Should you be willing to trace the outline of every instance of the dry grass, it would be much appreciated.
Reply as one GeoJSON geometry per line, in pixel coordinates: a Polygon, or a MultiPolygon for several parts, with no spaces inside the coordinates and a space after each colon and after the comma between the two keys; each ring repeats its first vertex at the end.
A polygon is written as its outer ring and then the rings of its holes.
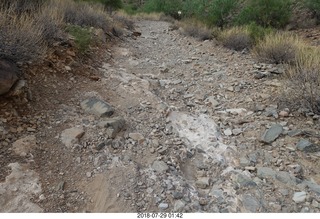
{"type": "Polygon", "coordinates": [[[64,20],[65,22],[73,25],[77,25],[83,27],[91,27],[100,28],[104,30],[104,31],[108,31],[112,29],[111,26],[111,22],[110,18],[108,18],[106,11],[105,11],[103,6],[98,4],[89,4],[85,2],[77,2],[77,3],[71,0],[54,0],[59,2],[61,11],[63,11],[64,15],[64,20]]]}
{"type": "Polygon", "coordinates": [[[44,42],[43,35],[43,26],[39,26],[32,17],[25,14],[22,14],[18,16],[12,12],[10,8],[8,9],[0,9],[0,30],[1,28],[0,37],[0,57],[9,59],[16,62],[19,61],[32,61],[37,59],[45,53],[47,49],[46,43],[44,42]]]}
{"type": "Polygon", "coordinates": [[[60,6],[64,3],[60,0],[50,0],[47,4],[43,5],[37,16],[35,16],[35,20],[37,24],[38,25],[43,27],[43,37],[46,42],[51,46],[54,42],[62,40],[66,38],[66,34],[64,32],[65,25],[64,20],[64,14],[63,7],[60,6]]]}
{"type": "Polygon", "coordinates": [[[140,20],[144,20],[159,21],[165,16],[163,13],[157,13],[153,12],[155,13],[139,13],[132,16],[135,19],[140,20]]]}
{"type": "Polygon", "coordinates": [[[301,106],[305,107],[314,112],[319,113],[320,111],[320,52],[318,48],[309,47],[303,46],[305,47],[300,47],[299,52],[295,60],[295,64],[288,67],[287,71],[285,76],[287,80],[287,98],[291,101],[289,102],[294,102],[297,106],[301,106]]]}
{"type": "Polygon", "coordinates": [[[251,39],[249,30],[245,27],[235,27],[228,29],[221,32],[219,36],[219,38],[223,45],[228,48],[231,49],[238,51],[242,51],[242,50],[251,48],[251,47],[253,43],[252,39],[251,39]]]}
{"type": "Polygon", "coordinates": [[[212,30],[206,26],[202,23],[196,20],[190,19],[186,19],[182,21],[177,24],[182,27],[182,34],[196,38],[200,40],[205,40],[212,39],[213,37],[212,30]]]}
{"type": "Polygon", "coordinates": [[[257,59],[263,62],[271,63],[276,64],[290,64],[294,63],[297,57],[298,53],[300,47],[304,45],[304,44],[298,37],[288,33],[284,32],[283,33],[277,32],[279,33],[272,33],[266,36],[264,40],[260,41],[254,49],[253,52],[257,59]]]}

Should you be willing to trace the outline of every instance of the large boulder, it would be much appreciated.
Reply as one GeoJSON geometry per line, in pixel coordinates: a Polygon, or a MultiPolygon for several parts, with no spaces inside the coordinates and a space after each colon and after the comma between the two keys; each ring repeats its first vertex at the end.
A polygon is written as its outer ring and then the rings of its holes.
{"type": "Polygon", "coordinates": [[[4,59],[0,59],[0,95],[2,95],[8,92],[18,79],[19,71],[20,71],[18,67],[12,62],[4,59]]]}

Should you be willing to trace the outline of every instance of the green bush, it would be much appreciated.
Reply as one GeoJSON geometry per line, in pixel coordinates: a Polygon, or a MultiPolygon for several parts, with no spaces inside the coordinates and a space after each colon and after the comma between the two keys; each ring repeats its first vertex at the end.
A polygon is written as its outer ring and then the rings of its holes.
{"type": "Polygon", "coordinates": [[[197,18],[202,18],[203,16],[204,7],[208,4],[208,1],[202,0],[204,1],[194,0],[186,0],[183,2],[182,9],[182,15],[183,17],[192,18],[192,17],[197,18]]]}
{"type": "Polygon", "coordinates": [[[215,25],[221,28],[222,28],[226,25],[228,18],[232,11],[236,8],[238,4],[238,0],[212,0],[212,1],[209,5],[208,9],[208,13],[207,22],[211,25],[215,25]]]}
{"type": "Polygon", "coordinates": [[[270,27],[266,28],[263,27],[256,24],[256,23],[253,22],[248,25],[246,25],[246,28],[249,32],[249,34],[254,43],[259,43],[257,42],[264,39],[266,35],[271,34],[274,30],[271,28],[270,27]]]}
{"type": "Polygon", "coordinates": [[[319,23],[320,21],[320,1],[318,0],[304,0],[304,2],[307,8],[308,8],[312,11],[313,11],[314,14],[318,21],[319,23]]]}
{"type": "Polygon", "coordinates": [[[249,0],[245,6],[237,17],[236,19],[236,23],[241,24],[248,24],[254,22],[259,25],[263,27],[269,27],[282,28],[288,23],[291,16],[292,10],[291,6],[292,4],[292,0],[249,0]]]}
{"type": "Polygon", "coordinates": [[[70,25],[66,27],[66,31],[72,36],[74,37],[74,41],[78,50],[83,54],[87,52],[92,41],[91,34],[90,30],[88,28],[84,28],[76,25],[70,25]]]}

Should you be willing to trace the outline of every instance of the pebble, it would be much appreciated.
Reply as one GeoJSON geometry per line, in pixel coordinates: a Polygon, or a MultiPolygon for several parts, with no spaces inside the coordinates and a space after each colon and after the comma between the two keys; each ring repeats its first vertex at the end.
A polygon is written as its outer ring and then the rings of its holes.
{"type": "Polygon", "coordinates": [[[169,206],[169,204],[167,203],[160,203],[158,206],[159,209],[164,210],[168,208],[169,206]]]}
{"type": "Polygon", "coordinates": [[[209,186],[210,182],[210,178],[208,177],[201,177],[203,178],[199,178],[196,182],[196,185],[198,188],[205,189],[209,186]]]}
{"type": "Polygon", "coordinates": [[[303,191],[301,192],[295,192],[292,199],[295,203],[301,203],[305,201],[307,196],[307,193],[303,191]]]}
{"type": "Polygon", "coordinates": [[[224,134],[227,136],[231,136],[232,134],[232,132],[230,128],[229,128],[225,130],[224,129],[224,134]]]}
{"type": "Polygon", "coordinates": [[[93,175],[92,174],[91,172],[87,172],[86,174],[87,178],[89,178],[93,175]]]}

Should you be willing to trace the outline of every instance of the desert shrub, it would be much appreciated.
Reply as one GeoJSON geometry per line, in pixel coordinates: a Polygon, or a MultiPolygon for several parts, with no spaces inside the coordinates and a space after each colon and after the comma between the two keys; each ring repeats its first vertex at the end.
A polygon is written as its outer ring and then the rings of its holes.
{"type": "Polygon", "coordinates": [[[292,0],[248,0],[247,4],[236,18],[236,22],[239,24],[248,24],[254,22],[259,25],[263,27],[270,27],[280,28],[285,26],[289,22],[291,15],[291,10],[292,0]]]}
{"type": "Polygon", "coordinates": [[[87,52],[90,47],[90,45],[92,42],[91,33],[89,29],[89,28],[79,26],[75,25],[69,25],[66,27],[66,31],[74,38],[74,41],[78,50],[83,54],[87,52]]]}
{"type": "Polygon", "coordinates": [[[189,0],[185,0],[183,3],[182,8],[182,16],[186,18],[198,18],[198,19],[202,18],[205,7],[209,4],[208,3],[207,1],[189,0]]]}
{"type": "Polygon", "coordinates": [[[10,8],[0,9],[0,30],[1,28],[0,37],[0,57],[9,59],[16,62],[20,62],[37,60],[39,58],[46,52],[47,48],[42,35],[43,31],[42,26],[37,25],[34,19],[26,14],[22,14],[18,16],[14,14],[12,14],[10,8]]]}
{"type": "Polygon", "coordinates": [[[121,24],[126,28],[130,30],[134,30],[134,23],[132,19],[127,16],[120,13],[119,13],[115,15],[114,14],[113,18],[115,21],[121,24]]]}
{"type": "Polygon", "coordinates": [[[89,4],[85,2],[81,2],[77,3],[73,2],[74,1],[67,0],[65,4],[64,5],[64,18],[65,22],[83,27],[91,27],[100,28],[104,30],[109,30],[111,25],[110,26],[110,22],[107,18],[104,10],[102,6],[89,4]]]}
{"type": "Polygon", "coordinates": [[[208,14],[206,20],[206,22],[212,25],[215,25],[221,28],[223,28],[227,23],[229,15],[231,14],[233,10],[237,7],[238,3],[238,0],[213,0],[209,5],[208,10],[208,14]]]}
{"type": "Polygon", "coordinates": [[[42,35],[44,40],[50,45],[51,45],[55,42],[63,39],[66,38],[64,31],[64,15],[63,8],[59,6],[61,6],[61,1],[53,0],[49,0],[48,3],[42,6],[40,11],[39,12],[35,17],[35,21],[38,25],[42,27],[43,31],[42,35]]]}
{"type": "Polygon", "coordinates": [[[222,31],[219,37],[220,40],[224,46],[230,49],[237,50],[235,51],[240,51],[245,49],[249,49],[252,45],[253,42],[250,36],[250,33],[247,28],[243,27],[235,27],[222,31]]]}
{"type": "Polygon", "coordinates": [[[211,39],[213,38],[212,31],[202,23],[193,19],[185,19],[182,23],[181,21],[182,30],[184,35],[190,36],[196,38],[200,40],[206,40],[211,39]]]}
{"type": "Polygon", "coordinates": [[[320,57],[320,52],[318,49],[305,47],[300,50],[299,54],[296,59],[294,65],[290,66],[287,70],[285,75],[288,80],[287,87],[287,93],[290,93],[287,96],[291,102],[293,102],[298,106],[306,107],[316,113],[320,113],[320,57]]]}
{"type": "Polygon", "coordinates": [[[305,6],[311,10],[314,14],[318,21],[319,23],[320,21],[320,1],[318,0],[304,0],[305,6]]]}
{"type": "Polygon", "coordinates": [[[246,27],[249,32],[249,34],[254,43],[258,43],[258,41],[263,40],[265,37],[266,36],[270,34],[274,31],[272,28],[268,27],[267,28],[260,26],[253,22],[248,25],[246,25],[246,27]]]}
{"type": "Polygon", "coordinates": [[[33,1],[27,0],[1,0],[0,4],[0,8],[5,9],[9,9],[13,11],[16,15],[22,14],[27,12],[28,13],[32,13],[39,10],[39,8],[45,3],[49,1],[47,0],[31,0],[33,1]]]}
{"type": "Polygon", "coordinates": [[[279,33],[273,33],[266,36],[264,40],[260,41],[254,49],[253,52],[256,57],[261,61],[264,62],[277,64],[286,63],[290,64],[294,62],[297,57],[298,52],[301,45],[303,44],[299,38],[291,34],[287,33],[283,33],[277,32],[279,33]]]}

